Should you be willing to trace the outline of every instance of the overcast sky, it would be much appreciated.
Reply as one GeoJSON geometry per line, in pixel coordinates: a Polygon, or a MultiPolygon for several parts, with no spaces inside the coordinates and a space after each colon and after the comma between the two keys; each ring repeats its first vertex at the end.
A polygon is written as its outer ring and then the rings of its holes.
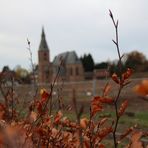
{"type": "Polygon", "coordinates": [[[112,10],[115,16],[115,17],[119,19],[119,32],[121,52],[125,53],[129,52],[133,50],[138,50],[144,53],[148,58],[148,0],[0,0],[0,70],[4,65],[8,65],[13,69],[16,65],[20,65],[23,67],[28,68],[30,67],[29,54],[27,48],[26,37],[31,41],[31,49],[33,53],[33,59],[36,64],[37,62],[37,53],[40,41],[41,33],[41,29],[43,25],[45,30],[46,38],[48,45],[50,49],[51,56],[51,60],[53,60],[54,56],[62,52],[75,50],[79,57],[85,53],[90,53],[93,55],[95,62],[99,62],[108,60],[112,60],[117,58],[117,53],[114,45],[111,40],[115,37],[113,25],[109,16],[108,9],[112,10]]]}

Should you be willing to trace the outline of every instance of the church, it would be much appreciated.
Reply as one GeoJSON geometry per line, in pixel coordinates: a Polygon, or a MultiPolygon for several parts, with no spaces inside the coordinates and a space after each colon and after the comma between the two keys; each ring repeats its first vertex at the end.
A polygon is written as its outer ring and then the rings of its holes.
{"type": "Polygon", "coordinates": [[[55,57],[53,61],[50,60],[50,50],[47,43],[45,34],[44,29],[45,28],[42,28],[41,39],[38,51],[38,80],[39,84],[45,84],[50,83],[53,81],[57,74],[59,69],[60,69],[58,78],[60,79],[68,82],[73,81],[83,81],[84,79],[84,71],[82,63],[80,59],[77,55],[75,51],[67,51],[56,56],[55,57]],[[62,65],[61,63],[62,60],[62,65]]]}

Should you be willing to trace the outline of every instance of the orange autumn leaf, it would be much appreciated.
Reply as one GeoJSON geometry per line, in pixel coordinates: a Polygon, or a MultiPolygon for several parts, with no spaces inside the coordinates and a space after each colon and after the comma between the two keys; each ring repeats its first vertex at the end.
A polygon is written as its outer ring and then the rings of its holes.
{"type": "Polygon", "coordinates": [[[85,148],[90,148],[90,142],[85,140],[84,142],[85,148]]]}
{"type": "Polygon", "coordinates": [[[98,111],[102,111],[103,107],[102,108],[102,103],[100,101],[100,97],[94,97],[91,102],[91,115],[94,116],[98,111]]]}
{"type": "Polygon", "coordinates": [[[99,144],[99,148],[105,148],[105,145],[101,143],[99,144]]]}
{"type": "Polygon", "coordinates": [[[101,97],[98,96],[94,97],[91,101],[91,105],[92,105],[96,104],[100,102],[100,98],[101,97]]]}
{"type": "Polygon", "coordinates": [[[112,80],[116,82],[118,85],[120,83],[120,79],[119,81],[118,77],[116,73],[115,72],[112,76],[112,80]]]}
{"type": "Polygon", "coordinates": [[[87,126],[89,122],[90,121],[86,118],[82,118],[80,121],[80,127],[85,129],[87,126]]]}
{"type": "Polygon", "coordinates": [[[122,116],[125,111],[126,107],[127,109],[128,104],[128,100],[125,100],[121,105],[119,109],[118,114],[119,117],[122,116]]]}
{"type": "Polygon", "coordinates": [[[98,112],[103,110],[103,107],[100,105],[93,105],[91,109],[91,116],[93,116],[98,112]]]}
{"type": "Polygon", "coordinates": [[[37,113],[32,111],[31,111],[28,119],[30,123],[34,123],[32,122],[36,121],[37,117],[37,113]]]}
{"type": "Polygon", "coordinates": [[[105,117],[106,118],[101,119],[98,124],[101,126],[109,119],[105,117]]]}
{"type": "Polygon", "coordinates": [[[98,112],[103,110],[103,108],[102,104],[105,103],[109,104],[113,103],[113,99],[109,98],[102,97],[98,96],[97,96],[93,98],[91,102],[91,115],[93,116],[98,112]]]}
{"type": "Polygon", "coordinates": [[[58,124],[63,116],[62,112],[60,111],[59,110],[54,119],[54,123],[57,124],[58,124]]]}
{"type": "Polygon", "coordinates": [[[137,85],[134,87],[134,91],[138,94],[143,96],[147,96],[148,94],[148,80],[144,80],[140,83],[142,84],[137,85]]]}
{"type": "Polygon", "coordinates": [[[111,104],[115,101],[111,98],[100,98],[100,102],[103,103],[111,104]]]}
{"type": "MultiPolygon", "coordinates": [[[[16,123],[13,125],[6,125],[5,130],[4,128],[2,132],[3,134],[3,140],[4,142],[7,142],[7,146],[9,148],[11,147],[12,148],[26,147],[29,148],[33,147],[33,143],[30,137],[27,137],[27,142],[25,142],[26,136],[26,132],[24,128],[22,128],[22,126],[16,123]]],[[[6,145],[5,145],[6,143],[4,144],[4,148],[6,145]]]]}
{"type": "Polygon", "coordinates": [[[128,68],[127,71],[122,74],[122,80],[126,80],[132,75],[133,71],[132,69],[128,68]]]}
{"type": "Polygon", "coordinates": [[[46,102],[47,98],[50,96],[46,89],[42,89],[40,90],[41,100],[42,102],[46,102]]]}
{"type": "Polygon", "coordinates": [[[46,130],[43,128],[39,127],[35,129],[34,128],[34,132],[35,132],[40,136],[42,137],[43,136],[46,134],[46,130]]]}
{"type": "Polygon", "coordinates": [[[95,99],[92,100],[92,104],[106,103],[110,104],[113,103],[113,99],[111,98],[109,98],[97,96],[93,98],[95,99]]]}
{"type": "Polygon", "coordinates": [[[105,127],[101,129],[98,134],[99,138],[102,139],[107,136],[107,135],[113,131],[112,127],[105,127]]]}
{"type": "Polygon", "coordinates": [[[58,131],[56,128],[52,128],[51,133],[52,131],[52,136],[55,137],[57,135],[58,131]]]}
{"type": "Polygon", "coordinates": [[[128,135],[134,130],[134,127],[131,127],[129,128],[125,131],[123,131],[125,132],[120,135],[118,143],[120,143],[122,139],[123,139],[128,135]]]}
{"type": "Polygon", "coordinates": [[[37,102],[36,104],[38,112],[39,113],[41,114],[42,113],[42,109],[43,107],[41,103],[42,102],[37,102]]]}
{"type": "Polygon", "coordinates": [[[103,91],[103,96],[107,96],[111,89],[111,85],[108,83],[107,83],[104,88],[103,91]]]}
{"type": "Polygon", "coordinates": [[[143,148],[142,143],[140,140],[140,139],[142,136],[143,135],[142,132],[134,132],[132,135],[131,139],[131,143],[130,148],[143,148]]]}
{"type": "Polygon", "coordinates": [[[48,117],[44,119],[44,125],[49,126],[51,125],[51,117],[48,117]]]}

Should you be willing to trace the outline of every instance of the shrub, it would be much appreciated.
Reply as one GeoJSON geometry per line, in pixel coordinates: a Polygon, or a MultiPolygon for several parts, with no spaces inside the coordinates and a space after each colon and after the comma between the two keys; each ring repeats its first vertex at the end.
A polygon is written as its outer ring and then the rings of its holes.
{"type": "MultiPolygon", "coordinates": [[[[89,118],[82,117],[83,111],[83,105],[78,109],[77,101],[75,97],[75,90],[73,93],[73,106],[75,111],[76,117],[76,121],[70,120],[68,117],[64,116],[62,110],[59,110],[55,115],[52,111],[52,95],[54,86],[59,74],[60,68],[52,84],[49,92],[44,89],[41,89],[40,94],[40,99],[33,99],[29,106],[29,111],[26,117],[18,118],[18,112],[15,108],[16,99],[15,98],[15,94],[13,88],[13,80],[11,86],[6,89],[2,83],[0,83],[0,88],[1,92],[4,97],[4,102],[0,104],[0,147],[15,148],[30,148],[34,147],[41,148],[53,148],[51,147],[57,148],[61,147],[62,148],[102,148],[106,147],[105,142],[111,135],[111,140],[115,148],[121,145],[122,141],[131,135],[128,141],[127,147],[132,148],[141,148],[144,146],[140,140],[142,136],[148,136],[147,132],[138,131],[135,129],[135,125],[126,129],[119,135],[117,131],[118,124],[120,119],[123,115],[128,105],[128,100],[124,100],[120,105],[118,102],[121,93],[125,86],[130,83],[129,79],[132,74],[132,70],[128,68],[125,72],[122,72],[122,56],[120,55],[120,51],[118,41],[118,21],[116,22],[111,11],[110,12],[110,16],[113,22],[115,28],[116,34],[116,40],[113,40],[114,44],[116,45],[119,58],[118,66],[119,70],[119,74],[114,73],[112,76],[112,79],[118,87],[118,91],[115,98],[110,97],[109,93],[111,90],[111,85],[107,82],[104,88],[102,95],[93,97],[90,103],[90,107],[89,118]],[[107,117],[97,118],[97,114],[103,110],[104,110],[106,105],[110,105],[114,106],[115,118],[110,119],[107,117]]],[[[143,81],[142,85],[137,86],[135,90],[143,95],[147,95],[147,86],[143,81]]]]}

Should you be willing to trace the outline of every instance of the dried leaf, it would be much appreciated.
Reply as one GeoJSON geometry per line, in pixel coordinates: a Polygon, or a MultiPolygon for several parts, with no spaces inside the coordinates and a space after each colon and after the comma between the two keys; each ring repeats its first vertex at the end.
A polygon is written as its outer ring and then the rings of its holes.
{"type": "Polygon", "coordinates": [[[127,129],[124,133],[120,135],[118,143],[120,143],[122,139],[123,139],[133,131],[134,127],[131,127],[127,129]]]}
{"type": "Polygon", "coordinates": [[[116,82],[118,85],[120,83],[120,79],[119,81],[118,77],[116,73],[115,72],[112,76],[112,80],[116,82]]]}
{"type": "Polygon", "coordinates": [[[122,116],[125,111],[126,107],[127,109],[128,104],[128,100],[125,100],[121,105],[119,109],[118,114],[119,117],[122,116]]]}
{"type": "Polygon", "coordinates": [[[80,124],[81,128],[82,128],[86,129],[87,125],[88,125],[89,121],[87,118],[83,118],[80,120],[80,124]]]}
{"type": "Polygon", "coordinates": [[[122,74],[122,79],[123,81],[126,80],[132,75],[133,71],[132,69],[128,68],[126,72],[122,74]]]}
{"type": "Polygon", "coordinates": [[[42,113],[42,109],[43,107],[41,103],[42,102],[37,102],[36,104],[38,112],[40,115],[42,113]]]}
{"type": "Polygon", "coordinates": [[[107,83],[104,88],[103,91],[103,96],[107,96],[111,89],[111,85],[108,83],[107,83]]]}
{"type": "Polygon", "coordinates": [[[140,140],[141,136],[142,138],[143,133],[141,132],[134,132],[132,135],[131,139],[131,143],[130,148],[143,148],[142,143],[140,140]]]}
{"type": "Polygon", "coordinates": [[[34,123],[32,122],[36,121],[37,117],[37,113],[32,111],[31,111],[28,119],[30,123],[34,123]]]}
{"type": "Polygon", "coordinates": [[[102,128],[99,132],[98,135],[101,140],[105,137],[110,133],[113,131],[112,127],[106,127],[102,128]]]}
{"type": "Polygon", "coordinates": [[[100,143],[99,146],[99,148],[105,148],[105,145],[100,143]]]}
{"type": "Polygon", "coordinates": [[[142,84],[137,85],[134,87],[134,91],[138,94],[144,96],[148,96],[148,80],[144,80],[140,83],[142,84]]]}
{"type": "Polygon", "coordinates": [[[3,140],[6,145],[7,143],[7,147],[10,148],[10,147],[12,148],[16,148],[25,147],[29,148],[33,147],[33,143],[30,137],[27,137],[26,132],[26,130],[19,125],[17,124],[16,124],[12,126],[8,125],[3,132],[3,138],[4,138],[3,140]]]}
{"type": "Polygon", "coordinates": [[[114,100],[111,98],[109,98],[97,96],[93,98],[95,99],[92,100],[92,105],[94,104],[97,105],[95,104],[105,103],[109,104],[113,103],[114,100]]]}
{"type": "Polygon", "coordinates": [[[55,117],[54,119],[54,123],[57,124],[59,123],[63,115],[61,111],[58,111],[58,112],[55,117]]]}
{"type": "Polygon", "coordinates": [[[84,142],[85,148],[90,148],[90,142],[85,140],[84,142]]]}
{"type": "Polygon", "coordinates": [[[115,101],[111,98],[105,98],[101,97],[100,100],[101,103],[111,104],[115,101]]]}
{"type": "Polygon", "coordinates": [[[101,126],[109,119],[105,117],[106,118],[104,118],[99,121],[99,125],[101,126]]]}
{"type": "Polygon", "coordinates": [[[41,96],[41,100],[43,103],[46,102],[46,101],[50,95],[46,90],[47,89],[41,89],[40,92],[41,96]]]}
{"type": "Polygon", "coordinates": [[[92,105],[91,110],[91,115],[92,117],[98,112],[103,110],[103,107],[102,106],[98,104],[99,105],[92,105]]]}

